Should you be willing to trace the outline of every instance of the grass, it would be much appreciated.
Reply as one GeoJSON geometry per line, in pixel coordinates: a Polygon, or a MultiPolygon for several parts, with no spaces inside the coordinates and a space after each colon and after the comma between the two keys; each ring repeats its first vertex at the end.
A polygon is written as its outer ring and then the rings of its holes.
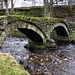
{"type": "Polygon", "coordinates": [[[14,60],[14,58],[8,53],[1,53],[0,51],[0,75],[29,75],[29,73],[23,69],[21,65],[20,66],[16,60],[14,60]]]}

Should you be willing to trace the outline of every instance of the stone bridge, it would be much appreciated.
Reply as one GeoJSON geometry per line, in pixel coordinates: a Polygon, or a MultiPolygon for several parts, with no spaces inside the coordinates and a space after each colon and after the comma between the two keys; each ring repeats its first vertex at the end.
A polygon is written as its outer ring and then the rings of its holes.
{"type": "Polygon", "coordinates": [[[52,31],[55,29],[58,36],[68,37],[69,39],[70,33],[70,26],[69,28],[70,24],[70,23],[63,19],[54,18],[42,17],[30,17],[18,16],[12,15],[14,16],[10,15],[11,16],[1,16],[0,19],[0,45],[1,47],[4,41],[7,36],[8,33],[9,35],[10,31],[13,31],[17,29],[23,33],[30,39],[33,41],[37,42],[41,42],[45,44],[46,45],[49,40],[51,36],[52,31]]]}

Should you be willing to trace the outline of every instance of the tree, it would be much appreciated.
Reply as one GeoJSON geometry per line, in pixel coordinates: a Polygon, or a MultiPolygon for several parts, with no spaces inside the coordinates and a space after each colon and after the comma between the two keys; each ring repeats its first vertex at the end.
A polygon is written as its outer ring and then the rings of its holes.
{"type": "Polygon", "coordinates": [[[52,17],[52,12],[53,0],[50,0],[50,17],[52,17]]]}
{"type": "MultiPolygon", "coordinates": [[[[55,1],[55,0],[43,0],[44,1],[44,16],[48,17],[48,13],[50,13],[50,17],[52,17],[52,7],[53,7],[53,1],[55,1]],[[48,12],[49,10],[50,12],[48,12]],[[47,9],[50,8],[50,9],[47,9]]],[[[57,1],[57,0],[56,0],[57,1]]]]}
{"type": "Polygon", "coordinates": [[[2,6],[2,10],[3,8],[3,0],[1,4],[2,6]]]}
{"type": "Polygon", "coordinates": [[[13,0],[11,0],[11,12],[15,11],[14,10],[13,5],[13,0]]]}
{"type": "Polygon", "coordinates": [[[14,6],[17,0],[11,0],[11,13],[9,13],[13,15],[15,13],[14,10],[14,6]]]}
{"type": "Polygon", "coordinates": [[[44,16],[48,17],[48,0],[43,0],[44,2],[44,16]]]}
{"type": "Polygon", "coordinates": [[[8,6],[8,0],[4,0],[6,9],[6,15],[9,15],[8,6]]]}
{"type": "Polygon", "coordinates": [[[3,0],[0,0],[0,6],[1,8],[0,9],[3,9],[3,0]]]}
{"type": "Polygon", "coordinates": [[[70,13],[72,13],[72,0],[69,0],[68,3],[68,5],[70,13]]]}

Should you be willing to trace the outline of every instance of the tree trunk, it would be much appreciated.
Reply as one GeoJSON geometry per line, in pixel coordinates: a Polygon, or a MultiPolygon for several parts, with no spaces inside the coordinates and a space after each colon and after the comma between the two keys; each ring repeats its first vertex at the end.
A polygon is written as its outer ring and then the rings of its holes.
{"type": "Polygon", "coordinates": [[[11,12],[15,11],[14,10],[13,5],[13,0],[11,0],[11,12]]]}
{"type": "Polygon", "coordinates": [[[70,13],[72,13],[72,0],[69,0],[68,3],[68,5],[70,13]]]}
{"type": "Polygon", "coordinates": [[[3,0],[1,3],[1,9],[3,9],[3,0]]]}
{"type": "Polygon", "coordinates": [[[5,1],[6,13],[6,15],[9,15],[8,6],[8,1],[7,0],[3,0],[5,1]]]}
{"type": "Polygon", "coordinates": [[[52,17],[52,12],[53,0],[50,0],[50,17],[52,17]]]}
{"type": "Polygon", "coordinates": [[[48,0],[44,0],[44,16],[47,17],[48,17],[48,0]]]}

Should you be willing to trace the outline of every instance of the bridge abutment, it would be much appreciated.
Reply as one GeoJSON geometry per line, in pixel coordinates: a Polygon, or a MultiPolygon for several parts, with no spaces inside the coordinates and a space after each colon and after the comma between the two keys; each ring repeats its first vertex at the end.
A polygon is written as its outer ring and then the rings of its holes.
{"type": "Polygon", "coordinates": [[[29,40],[27,45],[24,47],[27,48],[31,50],[46,50],[57,49],[57,47],[54,40],[50,39],[48,40],[45,41],[47,42],[41,42],[29,40]]]}

